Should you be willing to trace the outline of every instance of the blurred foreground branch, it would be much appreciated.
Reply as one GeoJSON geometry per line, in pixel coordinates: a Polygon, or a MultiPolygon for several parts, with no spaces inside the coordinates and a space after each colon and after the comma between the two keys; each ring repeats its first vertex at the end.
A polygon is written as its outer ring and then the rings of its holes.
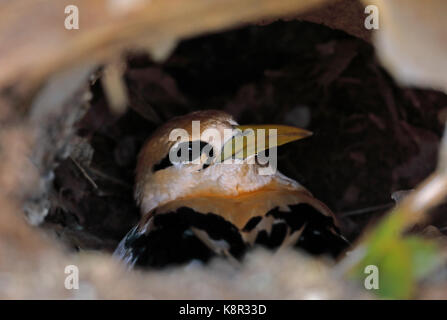
{"type": "Polygon", "coordinates": [[[27,89],[35,87],[50,74],[67,67],[72,67],[82,63],[98,63],[119,53],[124,49],[147,49],[155,58],[162,59],[174,48],[176,43],[181,39],[202,33],[223,29],[261,19],[295,14],[323,2],[323,0],[193,0],[143,0],[139,1],[81,0],[60,1],[46,0],[14,0],[1,4],[0,17],[0,86],[18,82],[27,89]],[[64,10],[67,5],[75,5],[79,8],[80,24],[78,30],[66,30],[64,26],[65,15],[64,10]]]}
{"type": "Polygon", "coordinates": [[[349,273],[356,278],[364,279],[367,266],[376,266],[380,273],[380,280],[377,288],[380,295],[386,298],[411,298],[415,293],[417,283],[445,261],[446,256],[442,251],[439,243],[433,239],[426,239],[419,236],[404,234],[410,227],[426,219],[428,212],[436,207],[444,201],[447,195],[447,127],[440,147],[438,166],[436,171],[407,196],[377,225],[366,232],[356,247],[341,264],[341,268],[349,269],[349,273]]]}

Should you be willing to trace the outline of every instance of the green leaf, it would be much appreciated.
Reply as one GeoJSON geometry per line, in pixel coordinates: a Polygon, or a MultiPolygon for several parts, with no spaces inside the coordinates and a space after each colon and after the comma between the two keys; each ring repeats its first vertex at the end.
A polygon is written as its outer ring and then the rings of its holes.
{"type": "Polygon", "coordinates": [[[404,225],[404,213],[398,210],[393,210],[369,235],[360,245],[366,250],[363,257],[360,261],[350,272],[350,276],[363,281],[369,275],[365,273],[365,268],[369,265],[377,266],[379,273],[379,288],[372,291],[382,298],[391,299],[406,299],[411,298],[414,293],[417,282],[433,270],[440,262],[439,248],[435,241],[425,239],[415,236],[402,236],[404,225]]]}

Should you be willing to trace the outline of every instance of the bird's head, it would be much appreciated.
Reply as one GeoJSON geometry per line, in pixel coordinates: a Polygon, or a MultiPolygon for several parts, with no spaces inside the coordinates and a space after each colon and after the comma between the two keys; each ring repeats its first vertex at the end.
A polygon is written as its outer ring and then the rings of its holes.
{"type": "Polygon", "coordinates": [[[310,136],[310,132],[303,129],[281,125],[266,125],[240,126],[228,113],[213,110],[195,112],[172,119],[157,129],[144,145],[139,155],[136,172],[135,196],[143,214],[157,207],[173,200],[206,196],[233,197],[265,187],[273,183],[283,185],[289,188],[299,188],[298,183],[280,174],[276,169],[276,146],[310,136]]]}

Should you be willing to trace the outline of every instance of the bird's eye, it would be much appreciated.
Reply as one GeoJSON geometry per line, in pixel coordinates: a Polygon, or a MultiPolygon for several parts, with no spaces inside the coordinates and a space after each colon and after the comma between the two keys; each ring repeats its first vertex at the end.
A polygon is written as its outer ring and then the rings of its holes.
{"type": "Polygon", "coordinates": [[[201,142],[202,141],[198,140],[197,141],[193,141],[185,142],[181,143],[170,152],[175,152],[176,156],[175,162],[191,162],[198,158],[200,156],[201,152],[201,142]]]}
{"type": "Polygon", "coordinates": [[[207,163],[210,163],[211,161],[214,157],[214,151],[212,145],[208,143],[201,141],[200,142],[200,153],[201,155],[204,154],[207,156],[207,163]]]}
{"type": "Polygon", "coordinates": [[[201,154],[205,154],[207,157],[202,169],[206,169],[210,165],[213,160],[215,156],[214,151],[212,145],[201,141],[203,144],[203,145],[201,144],[201,154]]]}
{"type": "Polygon", "coordinates": [[[174,148],[172,148],[168,154],[159,163],[154,166],[154,171],[162,170],[168,167],[173,165],[173,163],[186,162],[191,162],[197,159],[204,153],[207,155],[207,160],[204,165],[204,169],[209,165],[214,157],[214,151],[212,145],[200,140],[190,141],[181,143],[174,148]]]}
{"type": "Polygon", "coordinates": [[[179,144],[176,149],[176,153],[179,160],[183,162],[191,162],[199,158],[204,153],[210,158],[214,157],[214,152],[212,146],[204,141],[196,140],[197,141],[192,141],[179,144]]]}

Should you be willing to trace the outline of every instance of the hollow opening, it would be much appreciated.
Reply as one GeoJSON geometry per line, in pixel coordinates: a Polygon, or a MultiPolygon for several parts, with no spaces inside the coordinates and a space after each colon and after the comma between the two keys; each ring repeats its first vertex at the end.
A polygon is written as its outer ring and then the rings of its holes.
{"type": "Polygon", "coordinates": [[[99,81],[91,84],[92,97],[90,110],[77,124],[76,152],[59,164],[55,172],[51,209],[45,220],[44,227],[55,232],[60,239],[74,249],[92,249],[112,252],[120,240],[139,221],[139,211],[133,199],[134,169],[139,149],[153,130],[170,118],[197,110],[222,109],[233,115],[240,124],[267,123],[288,124],[306,128],[314,132],[313,137],[278,148],[278,169],[287,176],[297,180],[331,208],[340,219],[344,233],[353,241],[369,221],[378,217],[393,205],[392,192],[413,188],[434,169],[442,126],[438,116],[447,105],[446,96],[435,91],[400,88],[378,64],[371,45],[346,33],[308,22],[291,21],[273,23],[263,26],[251,26],[183,41],[164,63],[154,63],[147,55],[129,54],[125,76],[130,102],[129,109],[118,117],[111,112],[99,81]]]}

